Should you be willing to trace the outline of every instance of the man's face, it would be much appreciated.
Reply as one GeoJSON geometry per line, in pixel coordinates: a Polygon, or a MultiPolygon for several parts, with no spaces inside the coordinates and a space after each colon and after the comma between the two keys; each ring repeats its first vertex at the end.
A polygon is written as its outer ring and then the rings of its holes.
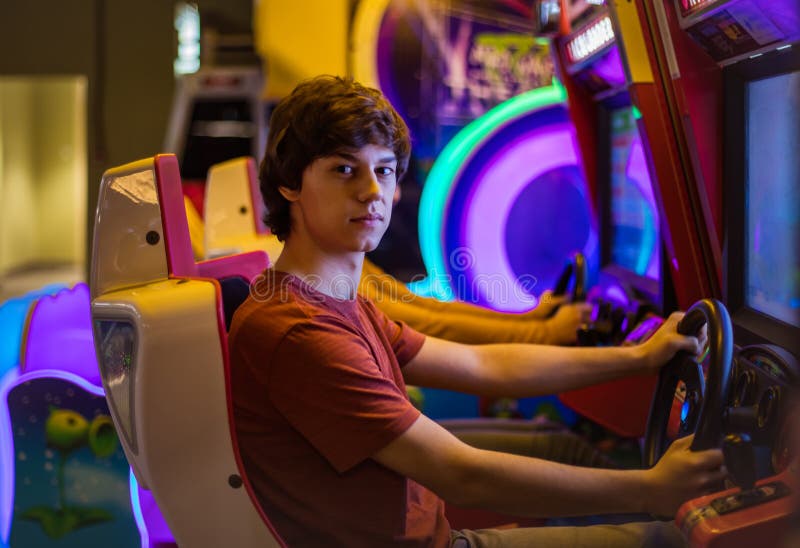
{"type": "Polygon", "coordinates": [[[371,252],[377,246],[389,224],[396,183],[397,161],[393,150],[379,145],[368,145],[358,150],[343,152],[316,160],[305,169],[300,192],[282,188],[281,192],[292,204],[292,230],[290,238],[309,238],[313,244],[325,253],[371,252]]]}

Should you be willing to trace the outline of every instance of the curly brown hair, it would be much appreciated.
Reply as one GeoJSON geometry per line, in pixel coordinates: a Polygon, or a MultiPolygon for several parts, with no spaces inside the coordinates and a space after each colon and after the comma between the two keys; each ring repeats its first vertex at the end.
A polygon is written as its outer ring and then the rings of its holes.
{"type": "Polygon", "coordinates": [[[397,159],[396,175],[398,183],[407,169],[411,147],[409,133],[406,124],[380,91],[363,85],[349,78],[323,75],[306,81],[298,85],[291,94],[279,102],[272,113],[265,154],[259,170],[260,189],[266,209],[265,223],[280,241],[284,241],[290,232],[289,202],[279,193],[279,187],[300,190],[303,172],[314,160],[348,150],[356,150],[370,144],[384,146],[393,150],[397,159]]]}

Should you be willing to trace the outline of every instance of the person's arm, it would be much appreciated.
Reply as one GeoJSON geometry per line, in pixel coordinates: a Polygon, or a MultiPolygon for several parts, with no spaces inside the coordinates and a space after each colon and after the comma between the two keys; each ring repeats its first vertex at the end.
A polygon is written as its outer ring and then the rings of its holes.
{"type": "MultiPolygon", "coordinates": [[[[565,306],[571,306],[564,296],[555,295],[547,289],[540,297],[536,307],[522,312],[503,312],[475,304],[462,301],[441,301],[432,298],[413,295],[413,300],[409,299],[409,301],[424,307],[452,313],[461,313],[471,315],[476,315],[483,318],[510,321],[524,320],[537,322],[547,320],[556,307],[565,306]]],[[[586,303],[575,303],[583,305],[586,303]]]]}
{"type": "MultiPolygon", "coordinates": [[[[593,306],[587,302],[574,303],[566,302],[564,297],[551,297],[548,290],[542,298],[542,302],[535,308],[529,311],[520,313],[499,311],[473,304],[460,301],[445,302],[430,298],[415,296],[401,301],[422,308],[443,318],[440,322],[451,321],[468,321],[485,326],[483,338],[466,340],[462,337],[458,339],[431,333],[426,334],[469,344],[484,344],[494,342],[522,342],[538,344],[574,344],[577,339],[576,331],[581,325],[590,321],[593,306]]],[[[449,331],[460,335],[462,330],[454,328],[449,331]]]]}
{"type": "Polygon", "coordinates": [[[622,347],[562,347],[520,344],[498,344],[478,346],[465,345],[428,337],[420,351],[402,370],[406,382],[414,385],[448,389],[492,397],[526,397],[557,393],[635,375],[653,374],[679,350],[697,353],[701,345],[696,338],[679,335],[675,329],[682,314],[674,313],[648,341],[638,346],[622,347]]]}
{"type": "MultiPolygon", "coordinates": [[[[515,317],[516,321],[507,321],[503,318],[487,317],[465,313],[455,313],[448,305],[455,304],[435,301],[435,306],[429,306],[428,300],[404,302],[390,299],[373,299],[374,304],[391,319],[404,322],[416,330],[428,336],[460,343],[468,344],[515,343],[551,344],[552,333],[548,322],[528,321],[515,317]]],[[[498,317],[503,314],[495,313],[498,317]]]]}
{"type": "Polygon", "coordinates": [[[608,513],[648,512],[659,515],[673,515],[682,502],[701,495],[724,478],[721,451],[716,449],[700,452],[689,452],[690,437],[676,441],[655,467],[649,470],[616,470],[576,467],[538,459],[472,448],[461,442],[439,425],[422,415],[402,434],[373,455],[374,460],[402,475],[410,478],[427,487],[449,502],[466,507],[474,507],[520,515],[546,517],[608,513]]]}
{"type": "Polygon", "coordinates": [[[571,344],[575,342],[577,328],[589,319],[591,306],[585,303],[563,305],[552,317],[545,319],[534,318],[527,313],[519,314],[500,312],[463,302],[445,302],[412,294],[402,283],[385,274],[371,273],[362,277],[358,292],[369,298],[389,317],[406,323],[416,330],[429,336],[467,344],[514,343],[547,344],[571,344]]]}

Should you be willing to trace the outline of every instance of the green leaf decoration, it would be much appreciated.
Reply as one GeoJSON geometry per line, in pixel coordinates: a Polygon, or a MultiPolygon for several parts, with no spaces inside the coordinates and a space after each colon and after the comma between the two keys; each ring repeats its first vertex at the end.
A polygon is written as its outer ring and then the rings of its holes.
{"type": "Polygon", "coordinates": [[[111,456],[116,451],[118,442],[117,434],[111,419],[108,415],[98,415],[92,422],[89,427],[88,438],[89,447],[95,456],[103,458],[111,456]]]}
{"type": "Polygon", "coordinates": [[[113,520],[113,514],[101,508],[92,508],[70,507],[59,509],[42,506],[36,506],[20,514],[21,519],[29,521],[38,522],[47,536],[53,539],[58,539],[77,529],[113,520]]]}

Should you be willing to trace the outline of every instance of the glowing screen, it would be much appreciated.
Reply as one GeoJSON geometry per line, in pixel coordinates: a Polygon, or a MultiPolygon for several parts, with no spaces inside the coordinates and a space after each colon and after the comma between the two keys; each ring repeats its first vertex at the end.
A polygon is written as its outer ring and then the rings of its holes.
{"type": "Polygon", "coordinates": [[[800,130],[800,71],[747,83],[746,178],[746,266],[745,299],[748,306],[800,328],[800,184],[800,130]]]}
{"type": "Polygon", "coordinates": [[[632,107],[625,107],[611,112],[611,222],[612,262],[639,275],[658,280],[660,271],[659,217],[645,158],[642,141],[636,123],[632,107]]]}

